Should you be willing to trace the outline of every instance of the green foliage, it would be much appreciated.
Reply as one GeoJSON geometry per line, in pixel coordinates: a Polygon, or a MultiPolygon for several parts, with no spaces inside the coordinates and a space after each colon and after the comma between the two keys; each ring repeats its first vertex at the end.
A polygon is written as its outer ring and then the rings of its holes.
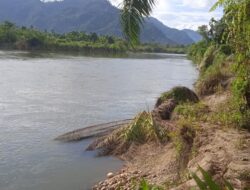
{"type": "Polygon", "coordinates": [[[189,55],[197,62],[200,63],[204,55],[203,50],[201,54],[200,46],[204,50],[214,43],[218,51],[215,56],[223,53],[225,56],[217,56],[217,60],[212,62],[212,65],[203,70],[196,86],[199,94],[206,95],[217,92],[223,85],[223,81],[230,77],[234,76],[231,88],[231,92],[233,96],[225,107],[226,111],[222,110],[218,111],[217,115],[214,115],[212,119],[217,118],[221,123],[226,124],[244,127],[249,129],[250,113],[250,59],[250,0],[244,0],[238,1],[232,0],[218,0],[216,4],[211,9],[212,11],[221,5],[224,9],[224,14],[221,20],[215,21],[213,18],[210,22],[210,32],[203,26],[203,32],[207,35],[210,40],[210,44],[207,43],[207,47],[203,47],[200,45],[208,40],[192,46],[189,51],[189,55]],[[234,69],[232,71],[229,64],[225,64],[226,55],[234,54],[234,62],[232,65],[234,69]]]}
{"type": "Polygon", "coordinates": [[[135,47],[135,50],[139,52],[150,52],[154,53],[152,52],[164,53],[168,53],[183,54],[187,52],[187,47],[182,45],[166,45],[156,44],[152,44],[144,43],[146,44],[142,44],[135,47]]]}
{"type": "Polygon", "coordinates": [[[179,119],[177,123],[177,130],[173,131],[169,134],[170,138],[174,145],[178,156],[181,156],[182,153],[185,148],[186,147],[192,145],[196,132],[197,129],[198,131],[198,127],[192,120],[184,119],[179,119]]]}
{"type": "Polygon", "coordinates": [[[225,180],[225,184],[224,186],[220,185],[214,181],[211,175],[203,169],[200,167],[198,168],[202,175],[204,180],[203,180],[200,178],[194,173],[192,174],[193,178],[196,182],[200,190],[232,190],[234,189],[230,183],[225,180]]]}
{"type": "Polygon", "coordinates": [[[228,45],[226,44],[224,44],[219,47],[219,51],[226,55],[228,55],[228,56],[232,54],[233,52],[232,53],[232,48],[228,45]]]}
{"type": "Polygon", "coordinates": [[[203,26],[199,26],[198,29],[199,34],[203,37],[203,40],[207,43],[210,41],[209,36],[209,30],[207,26],[208,25],[201,25],[203,26]]]}
{"type": "Polygon", "coordinates": [[[224,18],[227,24],[227,39],[226,43],[233,48],[235,54],[235,58],[236,64],[234,65],[235,79],[232,86],[232,90],[234,97],[234,102],[239,105],[236,105],[237,111],[241,116],[238,118],[246,119],[250,119],[249,115],[250,103],[250,70],[249,66],[250,54],[250,1],[248,0],[237,1],[231,0],[219,0],[212,8],[212,10],[216,9],[219,5],[224,7],[224,18]]]}
{"type": "Polygon", "coordinates": [[[140,182],[138,190],[163,190],[163,188],[159,187],[160,186],[151,185],[144,179],[140,182]]]}
{"type": "MultiPolygon", "coordinates": [[[[249,125],[250,127],[250,113],[249,109],[244,109],[244,107],[241,107],[239,106],[243,104],[237,101],[239,100],[234,97],[231,97],[225,102],[219,105],[216,112],[211,114],[210,119],[211,122],[213,122],[227,126],[234,127],[241,127],[250,130],[249,125]]],[[[245,105],[244,102],[243,105],[245,105]]]]}
{"type": "Polygon", "coordinates": [[[189,89],[185,87],[177,86],[179,87],[174,87],[174,88],[166,92],[162,93],[160,97],[157,101],[156,106],[158,106],[163,102],[166,100],[171,99],[172,99],[178,104],[184,103],[187,102],[195,102],[195,103],[199,101],[199,100],[197,96],[194,92],[189,89]]]}
{"type": "Polygon", "coordinates": [[[215,45],[210,45],[207,49],[203,56],[203,58],[201,62],[199,67],[200,67],[201,72],[204,72],[209,66],[213,64],[214,58],[216,53],[216,49],[215,45]]]}
{"type": "MultiPolygon", "coordinates": [[[[226,180],[224,180],[224,185],[219,184],[213,180],[212,176],[209,173],[199,166],[198,169],[198,170],[201,174],[203,179],[199,178],[197,174],[193,173],[192,172],[192,176],[196,183],[199,189],[200,190],[234,190],[233,186],[226,180]]],[[[164,189],[160,187],[155,185],[151,185],[144,179],[140,182],[138,190],[162,190],[164,189]]],[[[136,187],[135,189],[137,189],[136,187]]]]}
{"type": "Polygon", "coordinates": [[[210,27],[209,34],[211,41],[215,42],[217,44],[225,44],[225,40],[224,37],[226,34],[226,23],[224,17],[221,17],[223,18],[219,20],[215,20],[213,17],[210,21],[209,24],[210,27]]]}
{"type": "Polygon", "coordinates": [[[144,21],[144,17],[148,17],[150,14],[152,10],[152,8],[154,4],[154,0],[123,0],[123,5],[121,17],[121,22],[123,30],[124,35],[125,33],[126,38],[132,46],[133,46],[139,43],[140,28],[144,21]]]}
{"type": "Polygon", "coordinates": [[[194,103],[196,104],[190,103],[186,103],[178,105],[176,107],[173,113],[174,116],[178,118],[175,119],[185,119],[191,121],[207,121],[208,117],[208,115],[210,111],[208,107],[208,106],[201,102],[197,103],[194,103]]]}
{"type": "Polygon", "coordinates": [[[34,28],[18,27],[13,24],[9,22],[4,22],[6,23],[0,24],[0,48],[6,48],[22,50],[40,50],[59,51],[63,51],[91,53],[109,53],[113,54],[120,53],[124,53],[127,51],[133,50],[133,52],[160,52],[181,53],[185,53],[186,47],[182,46],[165,46],[157,44],[138,44],[138,46],[134,46],[133,49],[129,48],[126,41],[112,36],[99,36],[95,33],[88,34],[83,32],[77,32],[75,31],[63,34],[58,34],[54,32],[42,32],[35,29],[34,28]]]}
{"type": "Polygon", "coordinates": [[[99,36],[95,33],[87,34],[83,32],[72,32],[65,34],[57,34],[53,32],[50,33],[46,32],[42,32],[35,29],[34,28],[18,27],[13,24],[9,22],[5,22],[2,24],[0,24],[0,48],[9,48],[23,50],[41,50],[64,51],[74,51],[93,52],[91,51],[100,52],[114,53],[125,52],[127,48],[126,42],[120,39],[109,36],[99,36]]]}
{"type": "Polygon", "coordinates": [[[189,58],[191,58],[196,64],[200,64],[206,51],[208,47],[207,43],[205,41],[201,41],[197,43],[192,45],[188,48],[188,54],[189,58]]]}
{"type": "Polygon", "coordinates": [[[151,141],[156,141],[163,140],[163,138],[167,138],[167,136],[161,129],[154,125],[153,120],[151,113],[145,112],[146,111],[143,112],[138,114],[130,125],[129,125],[124,134],[125,140],[127,142],[132,142],[143,143],[151,141]]]}
{"type": "Polygon", "coordinates": [[[222,53],[220,51],[216,51],[216,53],[212,55],[212,62],[209,63],[209,66],[205,67],[205,65],[202,70],[199,78],[195,86],[196,88],[197,93],[201,96],[210,95],[219,91],[224,88],[227,88],[227,81],[231,76],[232,78],[232,73],[230,65],[230,64],[231,63],[226,61],[226,56],[222,53]]]}

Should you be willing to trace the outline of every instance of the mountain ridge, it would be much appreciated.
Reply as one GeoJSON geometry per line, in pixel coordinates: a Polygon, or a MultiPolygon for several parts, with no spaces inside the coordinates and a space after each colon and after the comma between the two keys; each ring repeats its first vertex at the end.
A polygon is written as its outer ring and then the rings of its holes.
{"type": "MultiPolygon", "coordinates": [[[[29,27],[31,25],[41,30],[54,31],[58,33],[65,33],[73,31],[83,31],[89,33],[95,33],[103,35],[112,35],[122,37],[122,32],[120,24],[120,10],[112,5],[108,0],[69,0],[49,2],[43,2],[39,0],[0,0],[0,22],[7,20],[16,23],[17,25],[21,25],[29,27]]],[[[155,18],[150,17],[150,18],[145,19],[145,23],[142,30],[141,37],[142,42],[150,43],[171,44],[185,45],[195,43],[197,39],[191,37],[183,30],[179,30],[168,27],[155,18]]]]}

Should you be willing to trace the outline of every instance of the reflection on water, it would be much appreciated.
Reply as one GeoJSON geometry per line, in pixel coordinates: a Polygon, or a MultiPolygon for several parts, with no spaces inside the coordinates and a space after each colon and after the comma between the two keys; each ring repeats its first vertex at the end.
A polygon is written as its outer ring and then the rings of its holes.
{"type": "Polygon", "coordinates": [[[27,52],[0,52],[0,189],[7,190],[43,190],[47,189],[60,190],[88,189],[97,181],[105,177],[106,173],[120,167],[122,163],[114,158],[95,158],[95,152],[85,152],[84,149],[91,140],[74,143],[61,143],[53,141],[53,138],[65,132],[93,124],[131,118],[136,113],[145,109],[152,108],[156,98],[161,92],[177,85],[183,85],[191,87],[197,76],[197,72],[191,63],[184,56],[163,54],[130,54],[123,58],[99,58],[70,55],[37,53],[33,55],[27,52]]]}

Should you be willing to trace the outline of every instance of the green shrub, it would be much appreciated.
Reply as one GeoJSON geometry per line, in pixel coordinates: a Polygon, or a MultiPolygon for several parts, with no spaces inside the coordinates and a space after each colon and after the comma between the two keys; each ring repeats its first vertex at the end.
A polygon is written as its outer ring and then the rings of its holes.
{"type": "Polygon", "coordinates": [[[161,94],[160,99],[159,97],[156,103],[156,107],[158,107],[160,104],[169,99],[173,99],[176,103],[177,104],[188,102],[195,102],[195,103],[199,101],[199,99],[197,95],[191,90],[185,87],[184,87],[178,86],[180,87],[175,87],[172,89],[168,91],[161,94]]]}
{"type": "Polygon", "coordinates": [[[203,72],[209,67],[209,66],[213,64],[214,58],[217,50],[215,46],[214,45],[210,45],[212,46],[209,46],[203,56],[203,58],[201,62],[199,67],[202,73],[203,72]]]}
{"type": "Polygon", "coordinates": [[[158,186],[149,184],[146,180],[143,179],[140,183],[139,186],[138,190],[162,190],[164,189],[158,186]]]}
{"type": "Polygon", "coordinates": [[[181,104],[176,107],[173,113],[173,119],[185,119],[193,121],[207,121],[208,117],[208,115],[210,111],[208,106],[201,102],[193,104],[189,103],[181,104]]]}
{"type": "Polygon", "coordinates": [[[231,69],[229,63],[225,62],[226,57],[223,53],[219,52],[217,52],[213,60],[213,64],[208,67],[207,69],[202,72],[195,86],[197,94],[201,96],[209,95],[213,94],[222,88],[226,88],[225,81],[229,79],[232,75],[231,69]]]}
{"type": "Polygon", "coordinates": [[[228,45],[224,44],[222,45],[221,45],[219,49],[220,51],[221,52],[225,54],[226,55],[231,55],[232,53],[232,48],[228,45]]]}
{"type": "Polygon", "coordinates": [[[196,64],[200,64],[203,58],[205,52],[206,52],[208,45],[205,41],[201,41],[197,43],[192,45],[188,48],[188,54],[189,58],[191,58],[194,62],[196,64]]]}
{"type": "Polygon", "coordinates": [[[224,181],[224,185],[221,185],[215,182],[210,174],[200,167],[198,168],[202,175],[204,180],[203,180],[197,176],[197,175],[193,173],[192,175],[194,180],[196,181],[197,185],[198,186],[200,190],[234,190],[234,189],[230,183],[225,180],[224,181]]]}
{"type": "Polygon", "coordinates": [[[241,103],[237,101],[239,100],[232,96],[225,102],[217,106],[218,107],[216,111],[217,112],[212,113],[210,117],[209,116],[210,121],[216,123],[216,124],[220,124],[231,127],[241,127],[250,130],[250,110],[246,108],[244,110],[244,107],[240,107],[241,103]]]}
{"type": "Polygon", "coordinates": [[[154,125],[153,120],[151,113],[147,112],[144,111],[144,112],[138,114],[128,127],[125,132],[125,136],[124,134],[125,140],[127,142],[132,142],[143,143],[151,141],[155,141],[155,142],[163,140],[164,138],[168,138],[166,132],[164,132],[161,128],[154,125]]]}
{"type": "Polygon", "coordinates": [[[190,145],[192,145],[196,132],[198,129],[197,125],[196,125],[191,121],[184,119],[180,119],[177,123],[177,130],[173,131],[169,134],[170,138],[174,145],[178,156],[181,156],[182,153],[185,148],[186,147],[190,147],[190,145]]]}

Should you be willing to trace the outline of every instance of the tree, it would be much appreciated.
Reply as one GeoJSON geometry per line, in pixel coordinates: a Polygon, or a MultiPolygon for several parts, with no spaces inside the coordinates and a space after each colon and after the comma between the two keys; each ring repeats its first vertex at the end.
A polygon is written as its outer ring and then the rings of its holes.
{"type": "Polygon", "coordinates": [[[227,28],[224,17],[222,19],[218,20],[216,20],[213,18],[210,20],[209,25],[210,26],[209,35],[212,41],[213,41],[219,44],[225,44],[226,42],[225,40],[227,37],[228,36],[226,28],[227,28]]]}
{"type": "Polygon", "coordinates": [[[98,39],[98,35],[95,33],[91,33],[90,38],[90,39],[92,42],[96,42],[98,39]]]}
{"type": "Polygon", "coordinates": [[[240,0],[242,1],[236,0],[218,0],[216,4],[211,8],[211,11],[215,10],[217,7],[222,6],[224,9],[224,14],[223,19],[225,19],[226,26],[228,31],[227,42],[228,44],[232,45],[235,49],[237,53],[241,54],[242,60],[246,59],[244,58],[249,58],[250,46],[250,1],[248,0],[240,0]]]}
{"type": "Polygon", "coordinates": [[[207,25],[203,25],[198,27],[198,32],[208,44],[209,40],[210,41],[209,33],[208,26],[207,25]]]}

